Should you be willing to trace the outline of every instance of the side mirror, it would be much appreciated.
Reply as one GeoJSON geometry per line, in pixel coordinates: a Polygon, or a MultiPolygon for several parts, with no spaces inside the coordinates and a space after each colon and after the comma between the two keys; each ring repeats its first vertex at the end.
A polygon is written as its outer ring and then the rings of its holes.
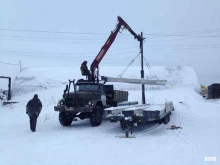
{"type": "Polygon", "coordinates": [[[66,93],[68,89],[68,85],[66,85],[66,87],[63,92],[66,93]]]}

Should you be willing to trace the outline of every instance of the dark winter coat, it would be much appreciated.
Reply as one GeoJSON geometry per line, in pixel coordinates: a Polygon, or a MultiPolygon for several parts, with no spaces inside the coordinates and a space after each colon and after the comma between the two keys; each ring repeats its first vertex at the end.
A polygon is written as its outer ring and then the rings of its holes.
{"type": "Polygon", "coordinates": [[[82,63],[80,68],[82,76],[83,75],[90,75],[90,71],[88,69],[87,65],[84,63],[82,63]]]}
{"type": "Polygon", "coordinates": [[[26,112],[28,113],[29,117],[31,117],[35,115],[39,116],[40,113],[42,108],[42,104],[40,100],[38,98],[34,98],[32,99],[27,103],[26,108],[26,112]]]}

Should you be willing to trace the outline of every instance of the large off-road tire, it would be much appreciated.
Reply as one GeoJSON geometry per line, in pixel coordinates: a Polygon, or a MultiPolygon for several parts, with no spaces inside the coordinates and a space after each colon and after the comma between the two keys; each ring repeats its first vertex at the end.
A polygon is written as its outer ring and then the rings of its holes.
{"type": "Polygon", "coordinates": [[[100,106],[96,106],[93,108],[93,112],[91,114],[90,118],[90,122],[92,126],[99,126],[101,124],[102,120],[103,111],[100,106]]]}
{"type": "Polygon", "coordinates": [[[59,115],[59,121],[62,126],[70,126],[73,120],[73,115],[68,115],[64,113],[66,112],[60,112],[59,115]]]}

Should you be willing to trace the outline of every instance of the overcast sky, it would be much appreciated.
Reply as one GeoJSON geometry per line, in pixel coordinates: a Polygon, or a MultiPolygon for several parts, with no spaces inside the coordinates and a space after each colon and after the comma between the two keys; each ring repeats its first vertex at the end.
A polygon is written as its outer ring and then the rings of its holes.
{"type": "MultiPolygon", "coordinates": [[[[151,65],[165,65],[169,66],[186,65],[192,66],[197,72],[199,77],[203,83],[211,83],[220,79],[220,67],[219,63],[220,51],[220,0],[153,0],[113,0],[109,1],[97,0],[82,0],[78,1],[68,0],[12,0],[0,0],[0,62],[5,62],[16,63],[21,60],[24,67],[29,66],[66,66],[79,65],[83,60],[87,60],[90,65],[108,37],[110,33],[114,29],[117,22],[117,16],[121,16],[138,35],[142,31],[146,39],[144,45],[144,55],[151,65]]],[[[126,66],[139,53],[139,43],[125,29],[122,33],[118,34],[117,38],[102,61],[100,65],[121,65],[126,66]]],[[[137,59],[133,65],[139,65],[141,59],[137,59]]],[[[4,64],[0,64],[0,69],[4,68],[4,64]]]]}

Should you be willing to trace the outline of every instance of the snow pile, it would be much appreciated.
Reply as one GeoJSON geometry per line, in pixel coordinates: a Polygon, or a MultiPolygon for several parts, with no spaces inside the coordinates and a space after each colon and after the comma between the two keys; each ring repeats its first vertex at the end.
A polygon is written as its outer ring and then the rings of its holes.
{"type": "MultiPolygon", "coordinates": [[[[148,90],[157,90],[170,88],[177,87],[187,86],[191,87],[197,91],[198,91],[200,87],[199,85],[198,78],[195,71],[191,67],[187,66],[165,67],[167,66],[153,66],[152,68],[153,72],[152,74],[148,71],[150,70],[145,69],[145,79],[150,80],[167,80],[167,82],[165,86],[151,85],[145,85],[145,89],[148,90]]],[[[140,67],[130,67],[127,71],[122,77],[125,78],[135,78],[139,79],[140,77],[140,67]]],[[[122,72],[124,68],[120,67],[110,67],[108,68],[103,68],[102,70],[103,74],[101,75],[106,75],[103,73],[108,73],[108,76],[117,76],[122,72]],[[113,74],[117,73],[118,71],[118,75],[113,75],[113,74]]],[[[114,83],[116,88],[117,88],[121,90],[141,90],[141,85],[131,84],[114,83]]]]}
{"type": "Polygon", "coordinates": [[[18,95],[34,91],[43,89],[47,89],[60,86],[68,83],[68,75],[72,75],[72,68],[26,68],[26,69],[19,73],[15,78],[12,85],[12,89],[13,95],[18,95]]]}
{"type": "MultiPolygon", "coordinates": [[[[85,79],[85,76],[82,76],[79,67],[58,67],[50,68],[45,67],[43,68],[27,68],[18,74],[14,80],[13,85],[13,94],[16,95],[33,91],[41,89],[48,89],[54,87],[62,86],[65,87],[65,84],[68,84],[68,80],[71,79],[71,80],[75,79],[77,80],[83,78],[85,79]]],[[[152,86],[146,85],[146,90],[153,90],[170,88],[174,87],[189,86],[195,89],[199,88],[198,80],[197,76],[195,72],[191,67],[186,66],[170,67],[156,66],[152,68],[157,78],[152,76],[148,70],[145,70],[145,79],[151,80],[155,80],[157,79],[162,80],[166,80],[168,81],[165,86],[152,86]]],[[[105,67],[100,68],[100,75],[113,77],[117,77],[124,69],[124,67],[105,67]]],[[[141,90],[141,85],[136,84],[110,83],[115,85],[115,89],[122,90],[141,90]]],[[[122,77],[125,78],[140,78],[140,67],[130,67],[125,73],[122,77]]]]}

